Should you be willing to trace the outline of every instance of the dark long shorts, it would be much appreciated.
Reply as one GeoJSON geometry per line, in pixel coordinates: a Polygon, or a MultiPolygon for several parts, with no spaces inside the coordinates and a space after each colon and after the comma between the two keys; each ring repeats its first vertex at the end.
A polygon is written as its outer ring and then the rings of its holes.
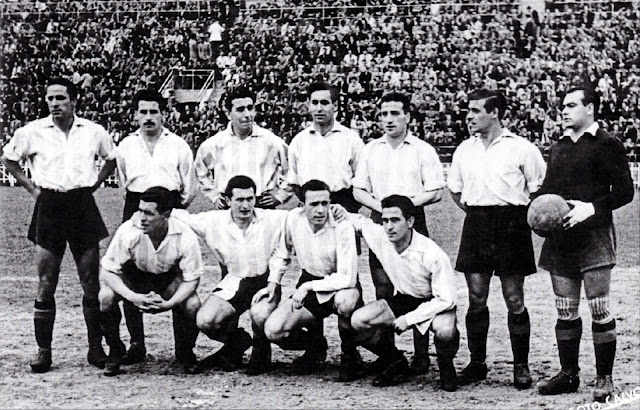
{"type": "Polygon", "coordinates": [[[587,230],[570,230],[556,233],[552,236],[546,239],[543,245],[539,261],[540,268],[547,270],[553,275],[576,279],[581,278],[583,273],[596,268],[613,267],[616,263],[616,238],[614,226],[610,225],[587,230]]]}
{"type": "MultiPolygon", "coordinates": [[[[424,207],[420,206],[418,207],[414,207],[414,217],[415,219],[413,227],[417,232],[429,238],[428,230],[426,224],[426,219],[424,209],[424,207]]],[[[370,269],[383,269],[382,265],[375,254],[370,251],[369,254],[369,263],[370,269]]],[[[382,214],[376,211],[371,211],[371,220],[377,224],[382,225],[382,214]]]]}
{"type": "MultiPolygon", "coordinates": [[[[124,209],[123,210],[123,216],[122,223],[130,219],[134,213],[138,211],[141,194],[143,193],[127,191],[126,193],[124,209]]],[[[171,191],[173,203],[174,208],[184,209],[184,207],[181,203],[181,197],[179,191],[171,191]]]]}
{"type": "MultiPolygon", "coordinates": [[[[250,277],[241,279],[238,289],[233,297],[228,301],[239,315],[250,309],[253,296],[260,290],[266,287],[268,283],[268,278],[269,272],[267,269],[267,272],[257,277],[250,277]]],[[[222,289],[217,287],[213,292],[214,293],[222,289]]]]}
{"type": "MultiPolygon", "coordinates": [[[[324,303],[320,304],[315,291],[309,291],[303,302],[303,306],[313,314],[313,316],[319,319],[323,319],[337,312],[334,306],[334,297],[324,303]]],[[[315,280],[318,280],[322,278],[314,276],[303,270],[300,278],[296,286],[296,290],[304,283],[315,280]]]]}
{"type": "Polygon", "coordinates": [[[182,274],[180,269],[176,266],[172,267],[168,272],[164,273],[156,274],[143,271],[138,268],[133,261],[127,261],[122,267],[122,278],[124,283],[132,290],[137,293],[145,294],[152,291],[160,295],[164,293],[173,281],[182,274]]]}
{"type": "Polygon", "coordinates": [[[419,306],[423,303],[427,302],[433,298],[415,298],[415,297],[399,293],[398,293],[391,298],[387,300],[389,306],[396,317],[396,318],[406,314],[415,310],[419,306]]]}
{"type": "Polygon", "coordinates": [[[41,188],[41,193],[37,199],[28,233],[28,239],[34,243],[61,256],[65,250],[67,241],[72,251],[81,251],[96,246],[100,240],[109,236],[108,232],[93,197],[91,188],[82,188],[63,192],[59,192],[41,188]]]}
{"type": "Polygon", "coordinates": [[[456,270],[465,273],[495,274],[499,276],[516,274],[523,275],[528,275],[536,272],[536,267],[531,236],[531,231],[526,221],[527,207],[523,206],[489,206],[485,207],[468,207],[464,224],[456,266],[456,270]]]}

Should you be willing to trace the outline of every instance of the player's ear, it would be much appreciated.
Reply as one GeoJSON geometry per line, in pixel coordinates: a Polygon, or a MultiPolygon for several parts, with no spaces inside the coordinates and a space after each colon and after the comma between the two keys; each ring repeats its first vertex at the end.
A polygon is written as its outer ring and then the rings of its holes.
{"type": "Polygon", "coordinates": [[[409,228],[413,228],[415,221],[415,217],[413,216],[409,216],[409,218],[407,218],[407,223],[409,227],[409,228]]]}

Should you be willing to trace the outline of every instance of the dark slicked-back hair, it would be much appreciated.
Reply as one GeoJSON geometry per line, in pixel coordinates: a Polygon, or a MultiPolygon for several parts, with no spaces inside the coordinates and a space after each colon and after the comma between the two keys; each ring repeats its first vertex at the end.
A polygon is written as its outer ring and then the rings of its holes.
{"type": "Polygon", "coordinates": [[[499,119],[503,118],[507,109],[507,102],[505,97],[503,93],[497,90],[477,89],[468,94],[468,100],[471,101],[481,100],[485,100],[484,105],[486,112],[489,113],[496,109],[498,110],[498,115],[499,119]]]}
{"type": "Polygon", "coordinates": [[[250,177],[242,175],[238,175],[231,178],[228,182],[224,192],[225,197],[231,198],[233,193],[233,189],[246,189],[253,188],[255,194],[257,189],[254,181],[250,177]]]}
{"type": "Polygon", "coordinates": [[[166,99],[161,95],[163,94],[153,90],[146,89],[138,91],[134,96],[133,101],[133,109],[136,110],[138,109],[138,105],[140,101],[157,102],[161,111],[165,111],[167,103],[166,99]]]}
{"type": "Polygon", "coordinates": [[[414,217],[414,206],[412,202],[408,197],[400,195],[392,195],[385,198],[381,201],[381,206],[383,210],[386,208],[398,207],[401,211],[406,220],[410,217],[414,217]]]}
{"type": "Polygon", "coordinates": [[[310,84],[307,88],[307,95],[309,99],[310,99],[313,92],[320,91],[329,91],[331,95],[331,101],[334,103],[338,101],[340,96],[338,88],[333,86],[326,82],[322,81],[318,81],[310,84]]]}
{"type": "Polygon", "coordinates": [[[73,82],[68,79],[61,77],[52,77],[46,84],[45,91],[49,87],[53,85],[60,85],[66,87],[67,92],[71,101],[77,101],[78,93],[77,86],[73,82]]]}
{"type": "Polygon", "coordinates": [[[255,104],[256,98],[254,93],[248,88],[243,86],[239,86],[231,90],[226,98],[225,102],[225,106],[228,111],[231,111],[232,105],[233,100],[237,99],[246,98],[251,98],[255,104]]]}
{"type": "Polygon", "coordinates": [[[597,118],[599,110],[600,104],[600,96],[593,86],[584,85],[570,88],[565,94],[563,98],[568,94],[578,91],[583,91],[584,95],[582,101],[583,105],[586,106],[589,104],[593,104],[594,108],[594,118],[597,118]]]}
{"type": "Polygon", "coordinates": [[[393,91],[395,92],[390,92],[384,95],[381,100],[381,104],[385,102],[402,102],[403,110],[406,114],[411,112],[411,100],[409,96],[403,93],[393,91]]]}
{"type": "Polygon", "coordinates": [[[330,192],[330,188],[329,187],[325,182],[318,180],[312,179],[302,185],[301,189],[302,195],[302,199],[303,197],[306,201],[306,193],[309,191],[326,191],[330,192]]]}
{"type": "Polygon", "coordinates": [[[141,194],[140,200],[146,202],[151,202],[157,204],[157,209],[159,213],[164,213],[173,209],[174,199],[173,194],[167,189],[163,187],[156,186],[148,189],[141,194]]]}

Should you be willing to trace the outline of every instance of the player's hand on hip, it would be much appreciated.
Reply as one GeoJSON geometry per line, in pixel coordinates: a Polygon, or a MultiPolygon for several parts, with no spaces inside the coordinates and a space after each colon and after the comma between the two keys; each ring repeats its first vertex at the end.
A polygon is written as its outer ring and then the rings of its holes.
{"type": "Polygon", "coordinates": [[[593,204],[575,200],[567,200],[567,203],[573,207],[567,214],[564,219],[563,227],[566,229],[571,228],[580,223],[584,221],[595,214],[595,210],[593,204]]]}

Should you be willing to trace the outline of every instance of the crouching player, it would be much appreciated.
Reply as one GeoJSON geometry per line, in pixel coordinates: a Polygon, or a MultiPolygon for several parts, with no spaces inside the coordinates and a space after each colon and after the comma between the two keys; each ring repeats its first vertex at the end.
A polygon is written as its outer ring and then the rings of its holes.
{"type": "Polygon", "coordinates": [[[186,373],[194,373],[198,370],[196,357],[193,351],[198,334],[195,319],[200,303],[196,290],[203,271],[202,257],[197,237],[188,226],[170,216],[173,199],[170,191],[161,187],[152,187],[142,193],[138,213],[118,228],[101,262],[99,301],[103,318],[102,329],[110,351],[104,373],[107,377],[119,374],[120,362],[126,351],[119,335],[121,316],[118,301],[128,300],[144,313],[158,313],[172,309],[176,360],[183,365],[186,373]]]}
{"type": "MultiPolygon", "coordinates": [[[[266,296],[270,301],[278,291],[281,279],[287,267],[292,253],[296,254],[302,273],[292,297],[282,301],[265,322],[264,331],[267,338],[286,350],[306,350],[298,364],[310,373],[322,366],[326,358],[327,342],[322,335],[314,337],[308,330],[318,319],[322,319],[334,313],[338,314],[338,322],[342,351],[339,380],[344,381],[354,380],[361,369],[361,360],[350,323],[352,313],[362,303],[360,293],[356,286],[357,278],[357,256],[354,227],[347,221],[336,222],[330,214],[330,189],[323,181],[310,180],[301,187],[305,207],[292,210],[287,217],[283,235],[270,261],[270,273],[267,287],[256,294],[252,302],[256,303],[266,296]]],[[[302,373],[299,368],[295,373],[302,373]]]]}
{"type": "Polygon", "coordinates": [[[392,327],[399,334],[410,328],[416,328],[423,336],[429,330],[433,331],[442,388],[447,391],[455,391],[457,387],[456,376],[453,360],[459,346],[459,334],[456,323],[454,273],[448,256],[430,239],[416,232],[413,228],[414,221],[412,200],[404,196],[392,195],[382,200],[382,227],[359,215],[349,214],[350,220],[380,261],[394,288],[393,296],[389,299],[379,299],[356,310],[351,317],[351,324],[363,346],[375,353],[388,364],[386,369],[373,380],[373,385],[382,387],[401,383],[409,371],[408,363],[402,352],[393,345],[386,346],[385,338],[380,338],[380,329],[392,327]]]}

